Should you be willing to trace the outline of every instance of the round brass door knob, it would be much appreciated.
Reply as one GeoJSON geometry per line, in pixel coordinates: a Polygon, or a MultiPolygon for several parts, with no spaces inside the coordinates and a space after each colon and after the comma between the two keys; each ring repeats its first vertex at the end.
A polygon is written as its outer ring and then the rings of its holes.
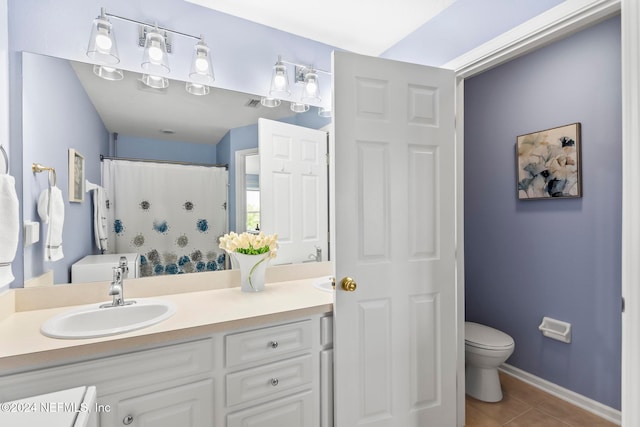
{"type": "Polygon", "coordinates": [[[344,277],[341,281],[341,286],[344,291],[351,292],[355,291],[357,287],[357,282],[356,284],[355,280],[350,277],[344,277]]]}

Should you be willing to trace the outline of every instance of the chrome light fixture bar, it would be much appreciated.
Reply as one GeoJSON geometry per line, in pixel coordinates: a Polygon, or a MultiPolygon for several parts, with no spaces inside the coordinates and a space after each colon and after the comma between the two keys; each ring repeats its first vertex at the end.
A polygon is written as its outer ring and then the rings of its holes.
{"type": "Polygon", "coordinates": [[[123,78],[122,71],[109,66],[120,62],[112,27],[109,18],[113,18],[140,25],[140,36],[138,42],[144,49],[141,67],[144,72],[140,80],[147,86],[157,89],[163,89],[169,86],[168,78],[162,76],[170,72],[168,53],[172,53],[172,48],[169,33],[197,40],[192,57],[189,77],[191,81],[186,83],[185,90],[195,95],[207,95],[210,90],[209,86],[214,80],[213,68],[210,49],[204,41],[203,35],[198,37],[185,33],[160,27],[156,24],[153,25],[106,12],[105,8],[101,8],[101,14],[93,22],[91,37],[87,51],[87,56],[98,63],[94,66],[94,72],[97,76],[109,80],[119,80],[123,78]]]}

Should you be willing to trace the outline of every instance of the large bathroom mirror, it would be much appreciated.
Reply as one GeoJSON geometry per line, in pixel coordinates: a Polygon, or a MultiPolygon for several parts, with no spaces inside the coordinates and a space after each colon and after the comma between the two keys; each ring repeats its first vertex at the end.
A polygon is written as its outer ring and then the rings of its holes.
{"type": "MultiPolygon", "coordinates": [[[[24,172],[23,209],[25,221],[39,222],[37,203],[40,194],[51,182],[44,174],[31,173],[31,163],[55,167],[59,188],[65,188],[67,169],[66,156],[70,148],[84,155],[86,179],[90,183],[101,184],[103,163],[99,155],[128,158],[176,161],[189,163],[228,164],[228,186],[227,221],[229,230],[241,232],[259,225],[259,207],[255,203],[262,188],[256,178],[256,155],[246,155],[246,164],[236,166],[236,152],[256,154],[258,145],[258,119],[263,118],[315,129],[327,128],[331,120],[319,116],[315,106],[303,114],[291,112],[288,101],[273,109],[261,105],[259,96],[215,88],[207,95],[195,96],[185,91],[185,82],[171,81],[166,89],[152,89],[141,83],[139,74],[125,71],[123,80],[109,81],[94,75],[93,65],[35,54],[23,53],[23,168],[24,172]],[[238,200],[236,188],[242,188],[247,199],[238,200]],[[236,215],[237,206],[246,211],[246,215],[236,215]],[[243,224],[236,224],[236,217],[246,218],[243,224]],[[246,171],[238,176],[236,169],[246,171]]],[[[40,241],[24,247],[24,283],[67,283],[71,281],[71,266],[86,255],[100,254],[94,242],[92,194],[87,192],[83,203],[65,203],[64,259],[52,263],[42,261],[46,227],[41,223],[40,241]]]]}

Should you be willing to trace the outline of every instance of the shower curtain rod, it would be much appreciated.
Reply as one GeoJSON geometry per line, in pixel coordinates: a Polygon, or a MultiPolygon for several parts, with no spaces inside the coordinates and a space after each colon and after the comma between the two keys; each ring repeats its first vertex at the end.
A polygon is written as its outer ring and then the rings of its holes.
{"type": "Polygon", "coordinates": [[[226,164],[212,164],[189,162],[162,160],[145,159],[137,158],[131,158],[121,157],[107,156],[100,154],[100,161],[106,160],[117,160],[134,161],[143,162],[160,163],[167,164],[190,165],[194,166],[215,167],[223,167],[228,170],[229,165],[225,163],[226,164]]]}

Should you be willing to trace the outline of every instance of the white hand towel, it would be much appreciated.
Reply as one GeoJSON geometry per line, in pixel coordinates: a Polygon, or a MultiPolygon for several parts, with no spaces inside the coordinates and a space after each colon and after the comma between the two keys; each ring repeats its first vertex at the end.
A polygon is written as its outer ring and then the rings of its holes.
{"type": "Polygon", "coordinates": [[[19,236],[19,204],[17,195],[15,189],[15,181],[14,177],[3,173],[0,177],[0,287],[9,284],[15,279],[12,273],[11,264],[15,257],[19,236]]]}
{"type": "Polygon", "coordinates": [[[93,191],[94,222],[94,230],[95,242],[99,250],[106,252],[108,249],[108,240],[107,217],[106,192],[104,188],[96,185],[93,191]]]}
{"type": "Polygon", "coordinates": [[[48,224],[45,246],[45,254],[44,259],[51,262],[59,260],[63,258],[62,241],[62,236],[64,221],[64,202],[61,190],[55,186],[42,191],[39,197],[38,204],[38,212],[43,223],[48,224]]]}

